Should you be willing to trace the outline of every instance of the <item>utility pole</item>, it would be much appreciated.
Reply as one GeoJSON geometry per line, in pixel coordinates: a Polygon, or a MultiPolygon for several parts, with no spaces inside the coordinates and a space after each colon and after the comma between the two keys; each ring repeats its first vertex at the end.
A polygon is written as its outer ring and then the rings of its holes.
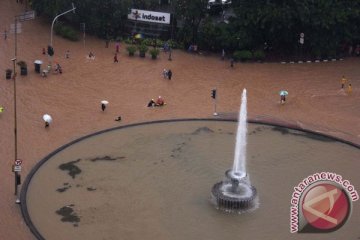
{"type": "Polygon", "coordinates": [[[74,14],[76,8],[72,2],[72,7],[71,9],[60,14],[56,16],[55,17],[52,22],[50,36],[50,44],[48,48],[48,53],[50,57],[50,68],[51,70],[52,61],[52,57],[54,53],[53,46],[53,27],[55,22],[59,17],[72,11],[73,11],[74,14]],[[50,51],[50,55],[49,53],[50,51]]]}
{"type": "Polygon", "coordinates": [[[16,89],[16,79],[17,75],[16,71],[17,53],[17,40],[18,26],[18,22],[21,22],[30,20],[35,18],[35,12],[33,11],[29,11],[19,15],[15,16],[14,37],[15,41],[14,58],[10,60],[13,61],[14,74],[13,77],[14,82],[13,86],[14,109],[14,153],[15,163],[20,163],[19,167],[17,169],[13,168],[13,170],[15,174],[15,187],[16,203],[20,205],[20,200],[18,194],[18,185],[20,185],[20,181],[21,177],[20,173],[21,169],[21,161],[18,161],[17,140],[17,101],[16,96],[17,98],[16,89]]]}
{"type": "Polygon", "coordinates": [[[72,11],[73,11],[74,14],[75,12],[75,10],[76,8],[72,2],[72,9],[71,9],[60,14],[56,16],[55,17],[52,22],[51,29],[50,44],[51,47],[53,47],[53,27],[55,22],[59,17],[68,13],[72,11]]]}

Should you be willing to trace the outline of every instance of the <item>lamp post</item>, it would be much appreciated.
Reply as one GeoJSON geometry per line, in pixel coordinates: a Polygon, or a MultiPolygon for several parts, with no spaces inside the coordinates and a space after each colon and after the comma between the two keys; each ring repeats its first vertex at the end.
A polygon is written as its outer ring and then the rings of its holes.
{"type": "MultiPolygon", "coordinates": [[[[15,162],[18,158],[17,149],[17,104],[16,95],[17,97],[16,90],[16,74],[15,69],[16,69],[15,65],[16,61],[16,57],[10,60],[14,61],[13,62],[14,70],[13,82],[14,81],[13,87],[14,109],[14,148],[15,162]]],[[[14,168],[14,178],[15,194],[16,198],[15,202],[16,204],[20,204],[20,200],[18,194],[18,185],[20,184],[19,180],[21,176],[17,170],[16,172],[14,168]]],[[[15,36],[17,35],[15,32],[15,36]]]]}
{"type": "MultiPolygon", "coordinates": [[[[33,19],[35,18],[35,12],[33,11],[28,11],[20,15],[15,16],[15,24],[14,29],[15,41],[14,58],[10,60],[13,61],[14,74],[13,77],[14,82],[13,86],[14,110],[14,154],[15,160],[16,162],[18,158],[17,149],[17,102],[16,95],[17,97],[16,90],[16,79],[17,75],[16,71],[17,51],[17,39],[18,25],[18,21],[21,22],[33,19]]],[[[18,186],[20,183],[20,170],[15,171],[14,169],[15,177],[15,187],[16,203],[20,205],[20,200],[18,196],[18,186]]]]}
{"type": "MultiPolygon", "coordinates": [[[[14,83],[13,84],[13,89],[14,109],[14,155],[15,161],[17,158],[17,113],[16,86],[16,79],[17,75],[16,71],[17,51],[17,26],[18,16],[15,16],[15,33],[14,31],[15,39],[15,48],[14,52],[15,56],[11,61],[13,61],[13,72],[14,70],[13,79],[14,83]]],[[[19,198],[18,197],[18,182],[17,180],[19,176],[18,172],[13,172],[15,173],[14,177],[15,177],[14,181],[15,187],[15,192],[16,198],[15,203],[19,204],[20,202],[19,198]]]]}
{"type": "Polygon", "coordinates": [[[52,22],[51,28],[50,39],[50,46],[52,49],[53,45],[53,27],[55,22],[59,17],[72,11],[75,13],[75,10],[76,8],[72,2],[72,9],[71,9],[60,14],[56,16],[55,17],[52,22]]]}

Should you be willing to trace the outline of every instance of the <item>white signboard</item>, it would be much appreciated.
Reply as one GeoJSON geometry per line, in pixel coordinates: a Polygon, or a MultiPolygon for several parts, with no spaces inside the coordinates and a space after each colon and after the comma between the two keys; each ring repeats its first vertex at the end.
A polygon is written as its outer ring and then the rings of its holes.
{"type": "Polygon", "coordinates": [[[28,11],[22,14],[17,16],[18,20],[21,21],[25,21],[30,20],[35,18],[35,11],[28,11]]]}
{"type": "Polygon", "coordinates": [[[14,172],[21,172],[21,166],[14,166],[14,172]]]}
{"type": "Polygon", "coordinates": [[[15,33],[15,28],[16,28],[17,33],[21,33],[22,31],[22,25],[21,23],[17,23],[16,26],[14,25],[16,24],[10,24],[10,30],[9,32],[11,33],[15,33]]]}
{"type": "Polygon", "coordinates": [[[129,14],[128,15],[128,19],[140,21],[150,22],[164,24],[170,24],[170,13],[166,13],[149,11],[142,10],[136,9],[131,9],[131,13],[129,14]]]}

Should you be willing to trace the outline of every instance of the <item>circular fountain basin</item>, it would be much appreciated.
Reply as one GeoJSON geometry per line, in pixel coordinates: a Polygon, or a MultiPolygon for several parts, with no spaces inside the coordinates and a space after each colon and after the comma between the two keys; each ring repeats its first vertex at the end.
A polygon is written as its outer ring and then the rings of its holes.
{"type": "MultiPolygon", "coordinates": [[[[32,170],[24,184],[21,194],[22,210],[26,222],[39,239],[85,239],[89,240],[108,239],[170,239],[174,240],[193,239],[234,239],[240,237],[246,239],[306,239],[309,235],[289,234],[289,209],[291,196],[296,185],[307,176],[316,172],[326,171],[337,172],[350,181],[355,187],[359,187],[360,153],[359,149],[326,137],[289,129],[257,124],[248,124],[247,172],[252,184],[256,187],[261,204],[257,210],[247,214],[230,214],[216,210],[210,202],[209,191],[214,183],[224,178],[224,171],[232,166],[234,151],[237,121],[228,121],[193,120],[162,122],[126,126],[86,137],[60,148],[47,156],[32,170]]],[[[354,204],[352,216],[342,228],[331,234],[332,239],[355,239],[359,236],[356,230],[360,219],[360,211],[359,204],[354,204]]],[[[318,235],[317,239],[329,239],[329,234],[318,235]]]]}

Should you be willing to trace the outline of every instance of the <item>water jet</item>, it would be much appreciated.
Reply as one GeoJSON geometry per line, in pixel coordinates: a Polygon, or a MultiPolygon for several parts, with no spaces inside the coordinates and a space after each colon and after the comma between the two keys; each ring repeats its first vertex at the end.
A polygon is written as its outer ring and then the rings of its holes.
{"type": "Polygon", "coordinates": [[[216,208],[228,212],[233,212],[242,213],[251,211],[257,208],[259,204],[257,192],[256,188],[251,185],[249,177],[246,171],[246,155],[247,133],[247,94],[246,89],[243,89],[241,104],[239,113],[238,124],[236,139],[235,153],[233,167],[225,172],[226,178],[222,181],[217,183],[212,187],[211,196],[212,201],[216,208]]]}

